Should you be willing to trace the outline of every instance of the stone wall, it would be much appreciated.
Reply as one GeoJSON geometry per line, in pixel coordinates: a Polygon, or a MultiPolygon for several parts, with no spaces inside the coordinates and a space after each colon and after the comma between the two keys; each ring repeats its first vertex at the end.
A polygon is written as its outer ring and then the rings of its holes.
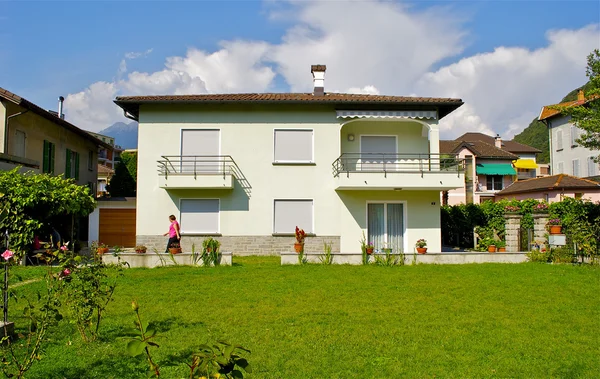
{"type": "Polygon", "coordinates": [[[537,243],[540,247],[543,245],[547,245],[547,234],[546,225],[549,219],[549,215],[547,213],[539,214],[534,213],[533,216],[534,221],[533,242],[537,243]]]}
{"type": "MultiPolygon", "coordinates": [[[[221,246],[220,251],[225,251],[232,252],[235,256],[254,255],[278,255],[282,252],[294,251],[295,236],[270,236],[217,236],[213,238],[221,242],[221,246]]],[[[306,237],[305,242],[305,252],[310,253],[320,253],[324,252],[323,242],[332,244],[332,252],[340,252],[340,236],[317,236],[315,237],[306,237]]],[[[168,238],[166,237],[154,235],[137,235],[135,244],[147,246],[149,252],[153,252],[155,248],[158,252],[164,252],[168,238]]],[[[181,246],[183,252],[191,252],[192,248],[193,243],[197,251],[201,250],[202,242],[208,236],[182,236],[181,246]]]]}
{"type": "Polygon", "coordinates": [[[520,227],[522,216],[518,214],[505,214],[505,230],[506,252],[519,252],[519,239],[520,227]]]}

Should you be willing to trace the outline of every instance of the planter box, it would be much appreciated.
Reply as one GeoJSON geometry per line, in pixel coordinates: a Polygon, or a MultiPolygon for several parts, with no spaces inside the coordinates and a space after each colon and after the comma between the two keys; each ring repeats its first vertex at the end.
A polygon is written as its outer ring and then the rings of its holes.
{"type": "MultiPolygon", "coordinates": [[[[195,264],[191,253],[184,252],[179,254],[173,255],[162,253],[152,253],[140,254],[134,252],[130,253],[119,253],[120,260],[128,263],[129,267],[136,268],[142,267],[151,268],[177,264],[178,265],[195,265],[199,266],[203,265],[201,259],[195,264]],[[175,260],[175,264],[172,260],[171,256],[175,260]]],[[[232,266],[232,252],[222,252],[220,255],[220,265],[227,266],[232,266]]],[[[118,258],[112,254],[102,255],[102,260],[105,264],[118,263],[118,258]]]]}

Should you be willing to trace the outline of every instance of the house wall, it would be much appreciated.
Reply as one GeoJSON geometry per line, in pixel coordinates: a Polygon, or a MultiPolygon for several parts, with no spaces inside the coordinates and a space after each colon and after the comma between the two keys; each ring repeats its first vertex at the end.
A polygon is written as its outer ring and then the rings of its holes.
{"type": "MultiPolygon", "coordinates": [[[[39,162],[41,172],[43,161],[43,141],[48,140],[56,145],[55,164],[55,175],[64,174],[66,166],[66,149],[78,152],[80,156],[80,168],[78,184],[83,185],[96,182],[97,175],[96,154],[97,147],[93,142],[30,111],[14,118],[9,121],[9,129],[8,154],[16,155],[15,142],[15,134],[17,130],[24,131],[26,136],[25,145],[25,158],[39,162]],[[91,170],[88,169],[89,151],[94,151],[94,159],[91,170]]],[[[3,102],[7,115],[15,114],[26,109],[7,102],[3,102]]],[[[0,119],[4,124],[1,130],[6,130],[5,120],[0,114],[0,119]]]]}
{"type": "MultiPolygon", "coordinates": [[[[588,177],[589,157],[597,156],[598,154],[580,145],[572,146],[571,141],[571,129],[570,116],[559,116],[548,120],[550,138],[551,174],[553,175],[562,173],[572,175],[574,175],[573,170],[573,160],[579,159],[579,173],[578,177],[588,177]],[[558,149],[558,137],[559,131],[562,131],[562,149],[558,149]],[[563,168],[562,172],[559,169],[559,163],[563,162],[563,168]]],[[[600,175],[600,166],[596,163],[592,163],[595,167],[595,175],[600,175]]],[[[580,135],[584,132],[576,127],[580,135]]]]}
{"type": "Polygon", "coordinates": [[[529,193],[506,195],[496,196],[496,200],[507,199],[525,200],[526,199],[534,199],[542,201],[542,200],[547,201],[551,203],[561,201],[565,197],[577,198],[581,193],[581,198],[590,200],[594,202],[600,201],[600,191],[587,190],[582,192],[568,191],[563,192],[559,191],[535,192],[529,193]]]}
{"type": "MultiPolygon", "coordinates": [[[[232,107],[212,105],[210,110],[196,106],[144,106],[140,110],[138,143],[137,218],[136,234],[138,244],[164,249],[166,239],[162,235],[169,229],[168,215],[173,214],[180,218],[179,205],[182,198],[220,198],[219,233],[223,251],[232,251],[236,254],[274,254],[291,249],[294,240],[293,236],[273,236],[274,199],[313,199],[313,226],[316,237],[308,237],[306,247],[307,251],[322,251],[324,242],[333,242],[333,251],[360,252],[361,228],[366,228],[364,216],[354,218],[347,215],[359,215],[361,206],[366,213],[366,199],[403,199],[407,201],[408,227],[406,238],[427,238],[432,249],[440,249],[439,214],[439,191],[418,191],[399,194],[393,191],[358,191],[336,192],[331,164],[341,155],[341,150],[358,152],[360,134],[398,134],[399,152],[424,153],[429,152],[429,144],[420,124],[413,122],[354,122],[342,127],[332,108],[312,108],[308,111],[280,107],[281,111],[271,111],[259,106],[232,107]],[[232,155],[251,188],[243,188],[236,179],[233,189],[164,189],[158,187],[157,161],[164,155],[181,155],[181,129],[220,129],[220,155],[232,155]],[[314,165],[274,164],[274,129],[314,129],[314,165]],[[347,143],[347,133],[355,133],[355,143],[347,143]],[[437,211],[424,212],[429,206],[437,211]]],[[[183,249],[190,250],[192,242],[198,247],[205,236],[185,233],[186,226],[181,224],[183,249]]]]}

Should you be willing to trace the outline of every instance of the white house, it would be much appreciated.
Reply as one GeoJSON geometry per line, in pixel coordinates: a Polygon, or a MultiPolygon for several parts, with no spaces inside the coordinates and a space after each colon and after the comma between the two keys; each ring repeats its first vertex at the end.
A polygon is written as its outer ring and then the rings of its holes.
{"type": "Polygon", "coordinates": [[[578,99],[574,101],[566,102],[554,105],[544,106],[541,111],[538,119],[546,124],[549,130],[551,175],[566,174],[578,177],[591,177],[600,175],[600,168],[599,164],[594,162],[593,158],[598,155],[598,151],[593,151],[584,147],[579,145],[576,141],[583,132],[570,122],[570,116],[564,116],[559,110],[551,108],[555,106],[560,106],[564,107],[585,105],[587,102],[581,89],[578,94],[578,99]]]}
{"type": "Polygon", "coordinates": [[[314,93],[227,94],[117,97],[115,101],[129,118],[139,121],[136,242],[164,251],[169,214],[176,215],[181,223],[183,250],[190,251],[194,243],[197,249],[206,236],[215,236],[222,242],[222,250],[242,254],[274,254],[292,250],[294,229],[297,225],[308,233],[305,250],[309,252],[323,252],[323,242],[333,243],[333,251],[359,253],[362,233],[379,248],[387,246],[399,251],[412,252],[417,239],[426,238],[430,251],[441,251],[440,214],[440,191],[462,187],[464,180],[463,162],[452,154],[440,159],[438,121],[464,103],[459,99],[324,93],[325,65],[313,65],[311,69],[314,81],[314,93]]]}

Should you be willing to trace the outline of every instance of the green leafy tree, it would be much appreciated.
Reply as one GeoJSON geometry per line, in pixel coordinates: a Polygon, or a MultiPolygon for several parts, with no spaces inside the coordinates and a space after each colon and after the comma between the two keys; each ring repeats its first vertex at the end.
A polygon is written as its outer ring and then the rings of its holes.
{"type": "Polygon", "coordinates": [[[57,219],[64,218],[70,220],[72,216],[83,217],[91,213],[95,207],[95,202],[87,187],[77,185],[73,180],[47,174],[21,173],[16,168],[10,171],[0,171],[0,209],[8,209],[8,213],[5,218],[0,218],[0,231],[8,230],[11,249],[19,255],[23,254],[31,243],[35,232],[40,229],[45,222],[53,218],[57,219]]]}
{"type": "Polygon", "coordinates": [[[137,154],[125,152],[121,154],[120,160],[115,169],[115,173],[107,187],[107,189],[111,196],[116,197],[128,197],[136,195],[137,179],[137,154]]]}
{"type": "MultiPolygon", "coordinates": [[[[586,99],[590,99],[587,103],[579,106],[563,107],[555,107],[562,113],[571,117],[571,123],[585,132],[577,140],[578,143],[591,150],[600,150],[600,50],[597,49],[588,55],[586,74],[589,79],[589,84],[585,93],[586,99]]],[[[597,155],[596,162],[600,161],[600,155],[597,155]]]]}

